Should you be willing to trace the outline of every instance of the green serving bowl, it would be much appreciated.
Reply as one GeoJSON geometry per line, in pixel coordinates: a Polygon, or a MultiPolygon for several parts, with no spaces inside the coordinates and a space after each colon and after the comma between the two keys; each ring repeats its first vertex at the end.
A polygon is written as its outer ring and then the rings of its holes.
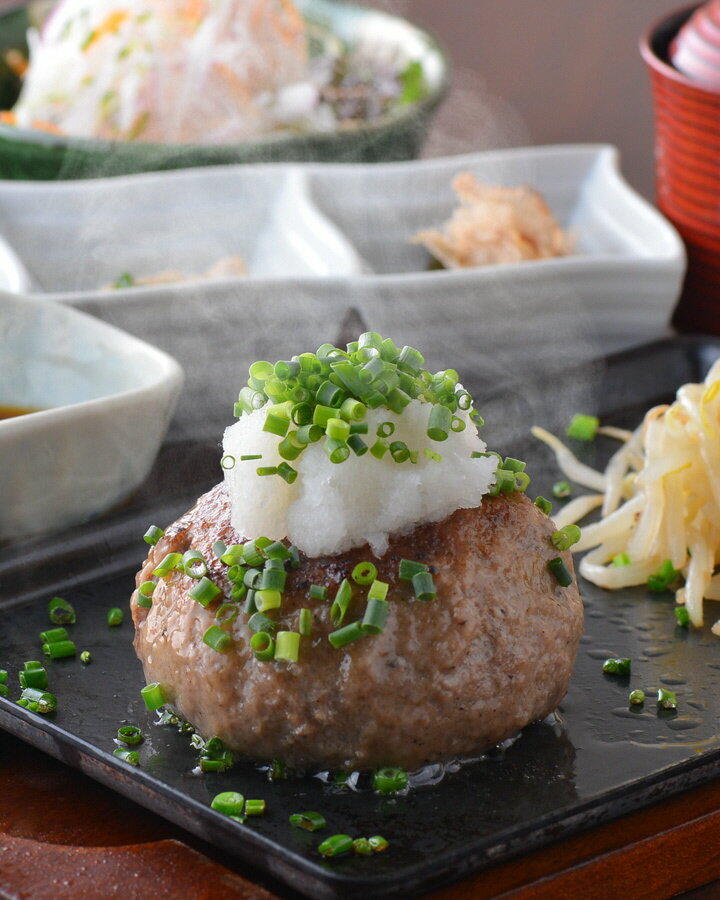
{"type": "MultiPolygon", "coordinates": [[[[256,141],[215,145],[189,144],[169,144],[99,140],[56,135],[43,131],[0,123],[0,179],[46,180],[102,177],[140,172],[223,164],[300,161],[343,162],[374,162],[412,159],[418,156],[431,118],[449,87],[449,66],[447,57],[433,37],[405,20],[379,11],[336,0],[295,0],[306,18],[352,47],[357,37],[375,16],[377,40],[387,39],[389,46],[403,46],[410,59],[420,61],[427,89],[421,99],[401,106],[391,114],[357,125],[342,127],[335,131],[269,136],[256,141]]],[[[30,4],[0,16],[0,56],[13,47],[25,52],[30,4]]],[[[0,109],[11,109],[20,90],[20,81],[4,63],[0,61],[0,109]]]]}

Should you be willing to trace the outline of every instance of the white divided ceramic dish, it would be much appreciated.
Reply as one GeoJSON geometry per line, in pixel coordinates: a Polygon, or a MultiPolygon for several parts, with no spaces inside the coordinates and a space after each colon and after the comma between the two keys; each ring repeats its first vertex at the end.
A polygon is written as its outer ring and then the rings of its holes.
{"type": "Polygon", "coordinates": [[[0,292],[0,404],[41,410],[0,421],[0,541],[57,530],[92,519],[125,499],[147,476],[172,417],[184,377],[178,362],[159,350],[69,306],[0,292]]]}
{"type": "Polygon", "coordinates": [[[354,330],[369,328],[425,351],[430,367],[475,365],[482,356],[503,379],[584,360],[644,343],[666,333],[684,274],[685,250],[675,229],[621,177],[617,149],[607,145],[562,145],[493,151],[446,158],[382,164],[273,164],[205,168],[78,182],[0,182],[0,220],[13,222],[14,247],[47,297],[79,307],[161,347],[183,363],[189,384],[181,400],[178,419],[192,431],[199,426],[198,409],[213,421],[227,423],[238,386],[245,381],[248,365],[257,358],[278,359],[346,334],[349,319],[354,330]],[[481,182],[508,185],[528,184],[542,193],[562,226],[572,231],[578,252],[562,258],[450,271],[428,271],[428,254],[408,240],[421,227],[442,225],[457,204],[449,183],[458,171],[472,171],[481,182]],[[99,290],[125,270],[138,275],[175,267],[198,272],[227,254],[240,254],[250,266],[250,277],[116,290],[99,290]]]}
{"type": "Polygon", "coordinates": [[[32,289],[32,282],[24,265],[7,241],[0,237],[0,291],[7,291],[13,293],[29,293],[32,289]]]}
{"type": "MultiPolygon", "coordinates": [[[[12,223],[12,241],[37,286],[36,291],[50,297],[66,294],[102,292],[126,272],[139,279],[172,270],[188,278],[200,275],[223,257],[241,257],[254,278],[301,278],[332,275],[351,276],[360,273],[361,263],[350,243],[309,200],[306,179],[294,167],[239,167],[225,174],[223,169],[194,169],[74,182],[0,182],[0,221],[12,223]]],[[[127,289],[112,292],[120,297],[127,289]]],[[[171,284],[174,291],[183,285],[171,284]]]]}

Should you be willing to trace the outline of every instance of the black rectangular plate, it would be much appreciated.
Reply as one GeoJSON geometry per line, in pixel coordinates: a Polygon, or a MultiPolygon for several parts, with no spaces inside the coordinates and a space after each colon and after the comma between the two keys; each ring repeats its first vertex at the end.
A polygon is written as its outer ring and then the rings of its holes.
{"type": "MultiPolygon", "coordinates": [[[[11,699],[0,699],[0,726],[310,897],[412,897],[714,778],[720,763],[720,642],[709,632],[676,628],[671,594],[651,595],[642,588],[610,593],[581,582],[587,619],[573,680],[556,721],[529,726],[511,746],[446,772],[439,782],[414,788],[405,796],[385,798],[367,790],[362,776],[355,788],[331,786],[315,777],[269,782],[264,770],[242,763],[223,775],[192,775],[196,759],[187,735],[170,726],[157,726],[139,696],[144,677],[133,652],[131,619],[116,629],[105,624],[109,606],[127,607],[135,572],[146,554],[141,536],[149,524],[167,524],[218,479],[219,448],[215,442],[165,446],[146,485],[125,508],[60,536],[0,547],[0,665],[10,671],[11,699]],[[59,698],[58,710],[48,718],[29,713],[13,702],[19,694],[15,673],[26,660],[40,657],[38,633],[47,626],[46,601],[57,594],[73,602],[79,618],[72,632],[79,650],[90,649],[94,662],[84,667],[78,658],[48,663],[52,688],[59,698]],[[321,837],[288,827],[288,815],[307,808],[324,811],[329,831],[355,835],[384,834],[391,849],[371,859],[352,856],[325,862],[315,850],[321,837]],[[230,789],[267,800],[267,814],[240,825],[209,808],[214,794],[230,789]],[[117,727],[126,721],[140,725],[148,738],[140,748],[141,766],[135,769],[112,757],[117,727]],[[633,658],[633,676],[623,679],[602,675],[602,661],[613,654],[633,658]],[[677,712],[659,711],[651,695],[660,686],[672,687],[680,699],[677,712]],[[643,708],[629,710],[626,696],[636,686],[650,694],[643,708]]],[[[650,405],[672,398],[679,384],[701,380],[712,362],[720,356],[720,343],[691,337],[658,342],[569,373],[560,369],[551,380],[534,383],[531,375],[489,390],[497,381],[481,362],[466,380],[486,418],[487,444],[527,459],[533,478],[530,495],[547,494],[558,473],[547,449],[527,436],[533,422],[560,429],[571,411],[599,411],[605,421],[633,428],[650,405]],[[492,421],[512,424],[493,430],[492,421]]],[[[601,466],[614,444],[600,438],[584,452],[586,461],[601,466]]]]}

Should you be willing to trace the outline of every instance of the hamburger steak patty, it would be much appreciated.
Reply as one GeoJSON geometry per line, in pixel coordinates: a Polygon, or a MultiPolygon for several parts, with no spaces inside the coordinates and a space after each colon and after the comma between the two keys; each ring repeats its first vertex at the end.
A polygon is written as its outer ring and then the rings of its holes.
{"type": "MultiPolygon", "coordinates": [[[[308,606],[313,614],[312,636],[302,638],[298,662],[258,661],[249,647],[249,633],[243,611],[232,624],[233,648],[221,655],[203,643],[203,633],[214,623],[218,600],[206,610],[187,595],[193,581],[184,574],[158,580],[150,610],[137,606],[137,589],[130,600],[136,629],[135,646],[148,682],[161,682],[169,704],[206,737],[217,736],[242,756],[264,764],[276,758],[298,769],[357,769],[390,764],[412,770],[425,763],[478,754],[552,712],[566,693],[583,625],[582,605],[576,585],[561,587],[546,566],[549,559],[561,555],[572,573],[571,552],[559,554],[549,540],[555,526],[523,493],[485,497],[480,508],[458,509],[442,522],[423,524],[408,533],[391,538],[387,553],[378,561],[366,545],[335,557],[303,558],[298,569],[290,568],[278,622],[279,630],[297,630],[298,609],[308,606]],[[331,599],[340,581],[365,559],[377,564],[379,579],[389,582],[390,611],[385,629],[335,650],[329,642],[331,601],[310,601],[307,590],[311,584],[327,585],[331,599]],[[433,572],[438,597],[430,602],[413,601],[410,583],[397,579],[398,563],[403,557],[427,563],[433,572]]],[[[229,500],[222,483],[201,497],[193,508],[174,523],[150,553],[135,581],[138,585],[152,577],[152,570],[168,552],[197,549],[206,557],[211,578],[229,594],[225,565],[216,559],[211,546],[219,538],[229,545],[245,540],[231,529],[229,500]]],[[[345,623],[362,617],[367,589],[355,586],[345,623]]]]}

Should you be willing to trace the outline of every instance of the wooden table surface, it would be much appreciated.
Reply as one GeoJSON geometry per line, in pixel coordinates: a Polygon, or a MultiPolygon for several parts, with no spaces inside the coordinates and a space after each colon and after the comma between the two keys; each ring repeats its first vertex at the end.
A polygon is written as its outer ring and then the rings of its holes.
{"type": "MultiPolygon", "coordinates": [[[[375,4],[403,13],[436,32],[455,62],[454,88],[428,137],[427,156],[514,145],[586,142],[612,143],[620,147],[623,170],[630,183],[651,200],[653,196],[652,113],[648,80],[636,47],[642,30],[678,6],[673,0],[446,0],[392,0],[375,4]]],[[[30,900],[133,898],[277,898],[295,900],[294,894],[76,772],[6,734],[0,733],[0,896],[30,900]]],[[[478,900],[501,897],[516,900],[625,897],[661,900],[681,893],[685,900],[720,897],[720,780],[494,869],[431,895],[434,900],[478,900]]]]}

